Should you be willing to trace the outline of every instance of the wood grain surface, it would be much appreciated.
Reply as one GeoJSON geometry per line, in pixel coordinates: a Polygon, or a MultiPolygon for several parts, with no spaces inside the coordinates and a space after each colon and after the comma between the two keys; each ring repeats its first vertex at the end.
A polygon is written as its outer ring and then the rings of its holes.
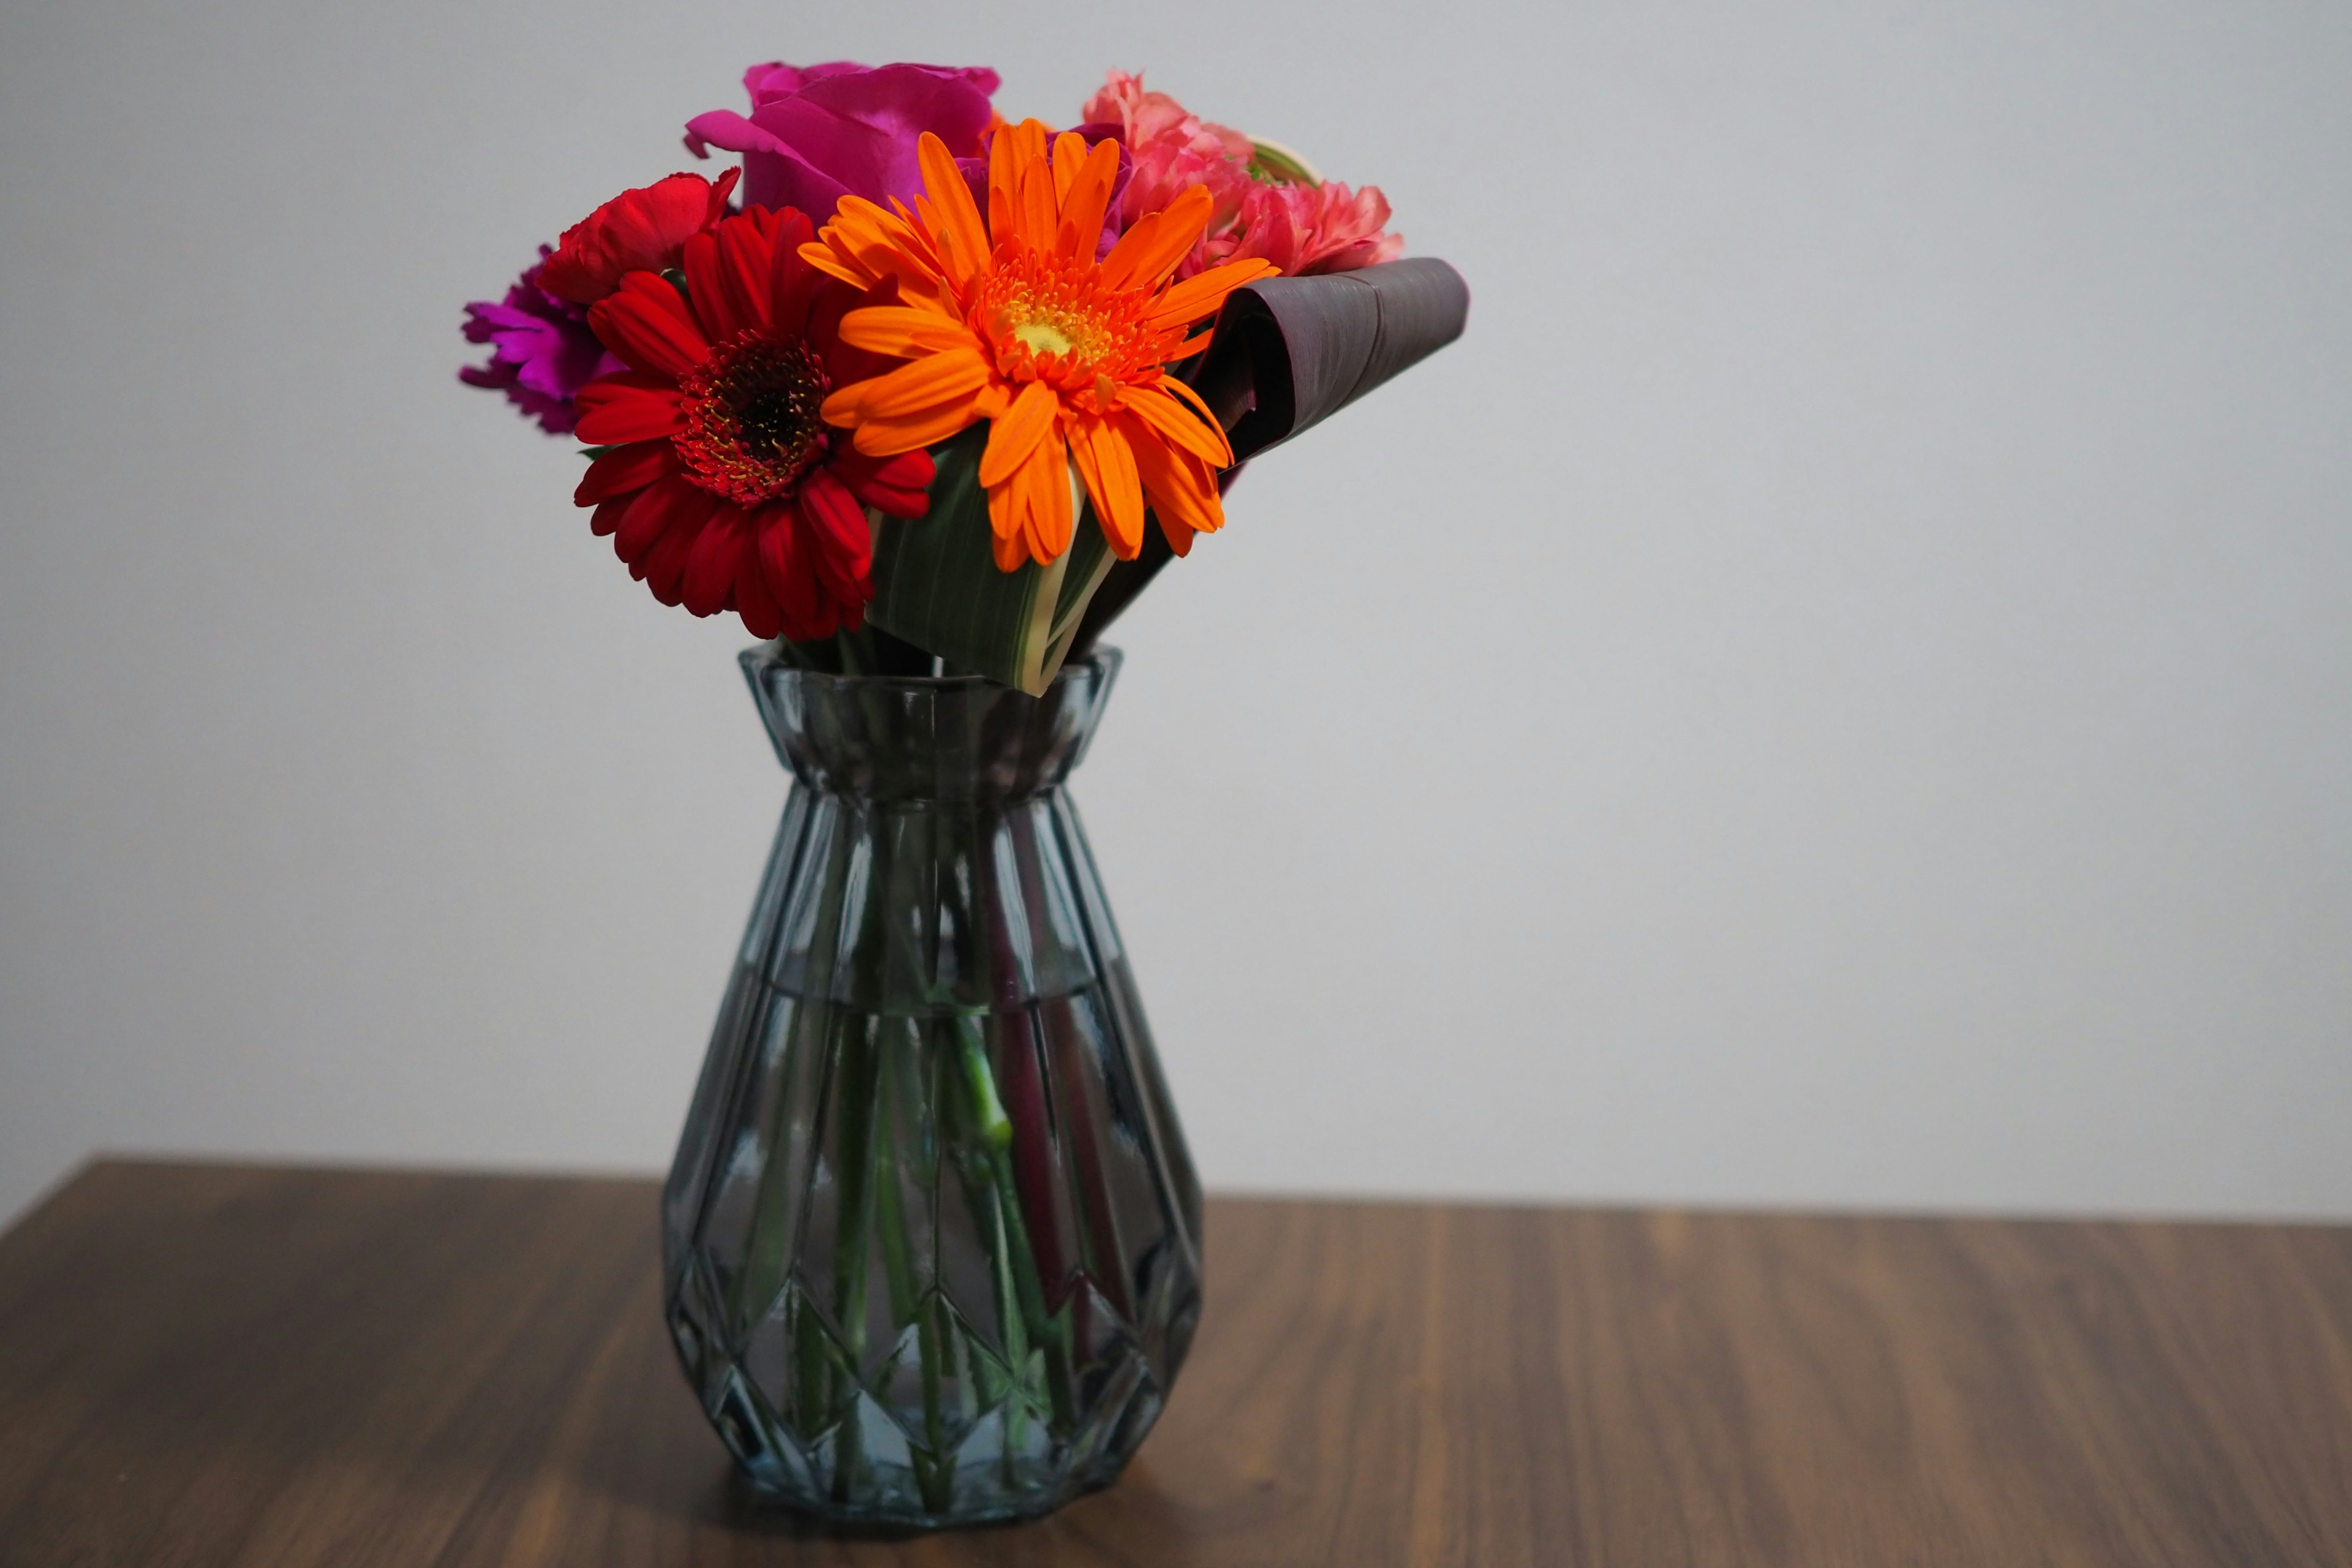
{"type": "Polygon", "coordinates": [[[2339,1568],[2352,1563],[2352,1229],[2313,1226],[2053,1223],[1219,1200],[1209,1210],[1209,1311],[1166,1417],[1119,1484],[1040,1522],[944,1535],[835,1535],[745,1499],[673,1363],[659,1321],[651,1183],[109,1163],[90,1168],[0,1240],[0,1564],[469,1565],[866,1564],[1179,1565],[1929,1565],[2339,1568]]]}

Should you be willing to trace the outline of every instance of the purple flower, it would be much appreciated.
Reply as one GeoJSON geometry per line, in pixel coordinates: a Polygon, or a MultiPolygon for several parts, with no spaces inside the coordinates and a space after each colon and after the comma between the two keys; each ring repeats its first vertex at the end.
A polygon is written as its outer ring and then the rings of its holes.
{"type": "Polygon", "coordinates": [[[552,247],[541,246],[541,261],[523,272],[501,302],[468,302],[463,331],[467,342],[492,344],[493,355],[484,365],[461,367],[458,377],[470,385],[503,391],[511,403],[551,435],[568,435],[578,420],[572,399],[593,377],[627,368],[605,351],[587,325],[587,308],[562,300],[539,287],[540,273],[552,247]]]}
{"type": "Polygon", "coordinates": [[[686,144],[698,157],[713,146],[744,154],[743,201],[751,205],[797,208],[820,226],[830,219],[845,194],[881,202],[894,195],[909,201],[924,188],[916,146],[922,132],[934,132],[958,157],[976,154],[993,117],[988,100],[1000,83],[994,70],[900,63],[870,68],[849,62],[833,62],[806,68],[773,63],[751,67],[743,79],[754,106],[749,118],[727,110],[700,114],[688,123],[686,144]]]}

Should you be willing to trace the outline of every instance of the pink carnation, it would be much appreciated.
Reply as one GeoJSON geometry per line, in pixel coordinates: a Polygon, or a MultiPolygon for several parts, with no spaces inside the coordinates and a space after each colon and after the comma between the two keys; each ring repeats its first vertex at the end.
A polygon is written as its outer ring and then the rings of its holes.
{"type": "Polygon", "coordinates": [[[1198,118],[1168,94],[1145,90],[1141,76],[1115,71],[1080,110],[1083,121],[1117,127],[1129,150],[1134,169],[1118,206],[1124,225],[1164,208],[1195,184],[1208,188],[1215,204],[1202,240],[1177,268],[1180,279],[1229,259],[1263,257],[1291,277],[1350,270],[1395,258],[1402,251],[1402,237],[1384,231],[1391,209],[1377,186],[1353,190],[1344,184],[1293,184],[1254,179],[1249,171],[1257,150],[1244,132],[1198,118]]]}
{"type": "Polygon", "coordinates": [[[1290,277],[1348,271],[1394,259],[1403,251],[1403,237],[1384,229],[1391,213],[1383,194],[1374,185],[1353,191],[1342,182],[1326,182],[1318,186],[1253,184],[1244,195],[1233,228],[1210,238],[1208,247],[1213,262],[1262,257],[1290,277]]]}
{"type": "Polygon", "coordinates": [[[1199,119],[1167,94],[1144,90],[1141,76],[1111,71],[1104,86],[1082,108],[1080,117],[1085,123],[1117,125],[1133,160],[1133,171],[1119,205],[1123,226],[1164,208],[1192,184],[1206,185],[1216,203],[1208,232],[1213,234],[1233,223],[1251,182],[1245,170],[1255,150],[1245,133],[1199,119]]]}
{"type": "Polygon", "coordinates": [[[1249,138],[1240,131],[1200,120],[1167,94],[1144,90],[1141,75],[1113,71],[1108,73],[1106,83],[1082,108],[1081,118],[1085,122],[1118,124],[1130,148],[1148,142],[1180,142],[1204,154],[1219,153],[1245,165],[1255,153],[1249,138]]]}

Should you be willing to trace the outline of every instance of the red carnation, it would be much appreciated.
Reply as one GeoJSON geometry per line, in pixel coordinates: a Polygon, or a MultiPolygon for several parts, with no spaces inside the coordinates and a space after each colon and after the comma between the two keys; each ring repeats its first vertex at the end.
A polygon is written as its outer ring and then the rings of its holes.
{"type": "Polygon", "coordinates": [[[596,336],[630,368],[590,382],[577,395],[580,439],[613,447],[595,459],[574,496],[578,505],[594,506],[593,531],[614,536],[616,552],[661,600],[703,616],[732,609],[756,637],[809,640],[860,626],[871,593],[871,535],[866,508],[899,519],[923,516],[934,465],[921,449],[882,459],[862,454],[819,416],[827,395],[901,363],[842,342],[837,326],[848,310],[895,300],[894,284],[862,293],[810,268],[798,253],[814,237],[811,222],[796,211],[754,207],[684,240],[684,292],[652,270],[633,270],[588,315],[596,336]]]}
{"type": "Polygon", "coordinates": [[[686,239],[715,226],[725,214],[728,200],[740,172],[730,169],[715,183],[695,174],[675,174],[647,187],[630,190],[599,206],[591,216],[565,231],[555,251],[542,266],[538,286],[561,298],[585,306],[611,295],[627,272],[643,269],[657,272],[677,267],[686,239]]]}

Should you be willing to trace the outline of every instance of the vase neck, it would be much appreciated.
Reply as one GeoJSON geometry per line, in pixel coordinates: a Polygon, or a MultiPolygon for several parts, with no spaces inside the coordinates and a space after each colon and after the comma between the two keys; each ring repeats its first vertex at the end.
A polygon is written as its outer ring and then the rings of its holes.
{"type": "Polygon", "coordinates": [[[1084,755],[1121,661],[1118,649],[1103,648],[1066,665],[1044,695],[1036,699],[981,678],[844,677],[801,668],[765,646],[746,651],[740,658],[778,756],[802,784],[813,791],[879,804],[928,802],[978,805],[1003,805],[1057,788],[1084,755]]]}

